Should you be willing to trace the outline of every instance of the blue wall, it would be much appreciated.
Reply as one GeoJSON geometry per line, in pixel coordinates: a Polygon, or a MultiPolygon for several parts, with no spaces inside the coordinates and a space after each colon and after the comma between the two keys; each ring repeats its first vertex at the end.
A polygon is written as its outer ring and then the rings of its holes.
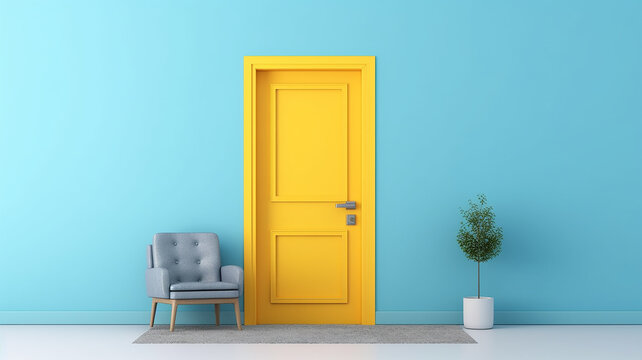
{"type": "Polygon", "coordinates": [[[216,231],[221,235],[224,264],[242,264],[242,56],[247,55],[377,55],[377,322],[460,322],[461,297],[476,293],[476,265],[463,257],[455,240],[459,219],[458,208],[480,191],[487,194],[506,233],[502,256],[482,266],[482,293],[495,297],[499,322],[642,322],[642,229],[640,225],[642,192],[642,1],[417,1],[313,1],[237,1],[30,1],[0,2],[0,227],[2,288],[0,322],[62,322],[59,311],[78,311],[75,322],[146,322],[149,303],[144,290],[145,246],[156,231],[216,231]]]}

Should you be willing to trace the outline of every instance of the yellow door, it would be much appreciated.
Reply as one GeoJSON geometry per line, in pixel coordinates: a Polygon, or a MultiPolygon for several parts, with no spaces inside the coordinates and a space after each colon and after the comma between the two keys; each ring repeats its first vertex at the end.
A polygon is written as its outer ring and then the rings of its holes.
{"type": "Polygon", "coordinates": [[[302,69],[265,69],[255,73],[255,186],[255,287],[256,324],[304,323],[362,324],[362,278],[363,274],[362,213],[363,198],[362,179],[362,126],[363,110],[362,70],[302,69]]]}

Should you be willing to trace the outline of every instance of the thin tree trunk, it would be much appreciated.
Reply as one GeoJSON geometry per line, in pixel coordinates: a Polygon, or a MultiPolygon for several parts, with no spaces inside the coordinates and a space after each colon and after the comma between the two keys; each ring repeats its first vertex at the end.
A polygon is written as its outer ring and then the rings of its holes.
{"type": "Polygon", "coordinates": [[[480,297],[480,263],[478,260],[478,300],[480,297]]]}

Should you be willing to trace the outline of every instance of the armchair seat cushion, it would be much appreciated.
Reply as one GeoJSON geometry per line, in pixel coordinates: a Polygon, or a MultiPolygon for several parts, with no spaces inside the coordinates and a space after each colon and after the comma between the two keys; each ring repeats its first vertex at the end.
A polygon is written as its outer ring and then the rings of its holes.
{"type": "Polygon", "coordinates": [[[238,284],[231,283],[227,282],[215,281],[199,281],[197,282],[178,282],[170,285],[170,291],[219,291],[234,290],[238,290],[238,284]]]}
{"type": "Polygon", "coordinates": [[[239,290],[221,290],[219,291],[170,291],[170,299],[210,299],[233,298],[239,298],[239,290]]]}

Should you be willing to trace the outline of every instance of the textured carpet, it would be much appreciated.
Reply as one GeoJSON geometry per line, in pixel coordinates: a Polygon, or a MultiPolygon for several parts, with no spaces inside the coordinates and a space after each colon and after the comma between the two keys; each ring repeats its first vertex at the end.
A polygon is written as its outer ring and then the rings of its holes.
{"type": "Polygon", "coordinates": [[[154,326],[133,342],[137,344],[171,344],[175,343],[192,344],[258,344],[262,343],[342,344],[470,344],[477,343],[459,325],[377,325],[373,326],[351,325],[266,325],[244,326],[242,331],[238,331],[235,326],[228,325],[218,326],[177,326],[174,332],[170,332],[167,326],[154,326]]]}

